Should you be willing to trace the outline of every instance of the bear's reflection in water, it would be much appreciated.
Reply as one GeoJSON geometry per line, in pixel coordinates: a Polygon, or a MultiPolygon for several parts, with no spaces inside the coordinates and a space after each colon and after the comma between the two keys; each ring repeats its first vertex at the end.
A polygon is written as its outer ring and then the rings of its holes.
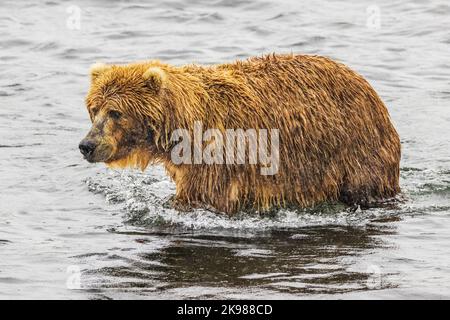
{"type": "MultiPolygon", "coordinates": [[[[135,258],[126,258],[116,255],[110,255],[108,260],[122,259],[120,266],[108,266],[84,272],[98,280],[84,285],[88,288],[97,289],[106,296],[130,292],[145,294],[146,298],[152,290],[160,297],[166,295],[173,298],[227,298],[244,296],[251,292],[255,297],[270,298],[296,296],[313,293],[336,294],[359,290],[381,289],[394,286],[389,279],[392,274],[378,273],[379,269],[363,259],[373,251],[386,248],[390,246],[379,238],[395,233],[395,227],[380,220],[362,227],[332,226],[311,227],[289,231],[273,231],[253,235],[237,234],[176,234],[165,235],[169,241],[163,248],[149,252],[139,252],[135,258]]],[[[144,236],[139,241],[147,241],[144,236]]]]}

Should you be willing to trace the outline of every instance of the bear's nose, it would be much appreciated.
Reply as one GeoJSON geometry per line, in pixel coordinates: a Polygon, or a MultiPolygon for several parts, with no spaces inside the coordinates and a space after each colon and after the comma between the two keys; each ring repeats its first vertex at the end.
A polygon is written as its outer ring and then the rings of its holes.
{"type": "Polygon", "coordinates": [[[79,145],[80,152],[85,156],[90,156],[93,152],[95,150],[96,146],[92,141],[87,140],[83,140],[79,145]]]}

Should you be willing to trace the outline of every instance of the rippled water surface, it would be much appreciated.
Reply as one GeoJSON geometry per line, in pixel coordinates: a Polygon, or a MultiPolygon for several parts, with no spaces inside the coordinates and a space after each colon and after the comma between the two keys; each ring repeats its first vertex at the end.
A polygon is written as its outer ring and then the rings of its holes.
{"type": "Polygon", "coordinates": [[[93,1],[47,2],[3,0],[0,4],[0,298],[305,298],[450,298],[450,6],[448,1],[258,1],[254,0],[174,1],[93,1]],[[182,214],[170,208],[166,200],[174,193],[174,186],[159,167],[148,168],[145,173],[108,170],[101,165],[91,165],[81,159],[77,145],[91,125],[83,101],[89,85],[87,70],[96,61],[117,63],[156,58],[175,64],[192,63],[218,63],[274,51],[328,55],[347,64],[365,76],[385,101],[402,140],[401,184],[405,201],[393,207],[352,212],[340,207],[320,207],[313,210],[282,211],[267,218],[243,214],[230,218],[199,210],[182,214]]]}

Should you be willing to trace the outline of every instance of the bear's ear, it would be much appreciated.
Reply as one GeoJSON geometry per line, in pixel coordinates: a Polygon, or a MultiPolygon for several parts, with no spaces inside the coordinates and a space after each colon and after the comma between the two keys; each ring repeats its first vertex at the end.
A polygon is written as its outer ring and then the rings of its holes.
{"type": "Polygon", "coordinates": [[[94,82],[98,77],[100,75],[107,70],[111,68],[111,66],[109,66],[103,63],[96,63],[92,65],[90,69],[91,81],[94,82]]]}
{"type": "Polygon", "coordinates": [[[158,93],[164,86],[166,79],[166,74],[161,68],[157,67],[150,67],[144,72],[143,77],[144,81],[147,86],[148,87],[156,93],[158,93]]]}

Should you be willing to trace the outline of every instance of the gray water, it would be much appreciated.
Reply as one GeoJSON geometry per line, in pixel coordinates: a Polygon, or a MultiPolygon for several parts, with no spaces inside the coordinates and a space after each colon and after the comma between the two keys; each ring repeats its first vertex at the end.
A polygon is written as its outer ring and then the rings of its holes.
{"type": "Polygon", "coordinates": [[[288,298],[450,298],[450,6],[448,1],[293,1],[219,0],[175,1],[14,1],[2,0],[0,9],[0,298],[67,298],[71,299],[122,298],[288,298]],[[230,218],[200,210],[181,214],[168,206],[167,200],[175,189],[160,167],[150,167],[145,172],[108,170],[102,165],[92,165],[82,160],[76,145],[91,126],[83,100],[89,86],[88,67],[95,62],[118,63],[157,58],[172,64],[225,62],[276,51],[326,55],[345,63],[366,77],[385,101],[402,141],[401,183],[404,201],[390,207],[352,212],[340,207],[320,207],[313,210],[281,211],[269,218],[243,214],[230,218]]]}

